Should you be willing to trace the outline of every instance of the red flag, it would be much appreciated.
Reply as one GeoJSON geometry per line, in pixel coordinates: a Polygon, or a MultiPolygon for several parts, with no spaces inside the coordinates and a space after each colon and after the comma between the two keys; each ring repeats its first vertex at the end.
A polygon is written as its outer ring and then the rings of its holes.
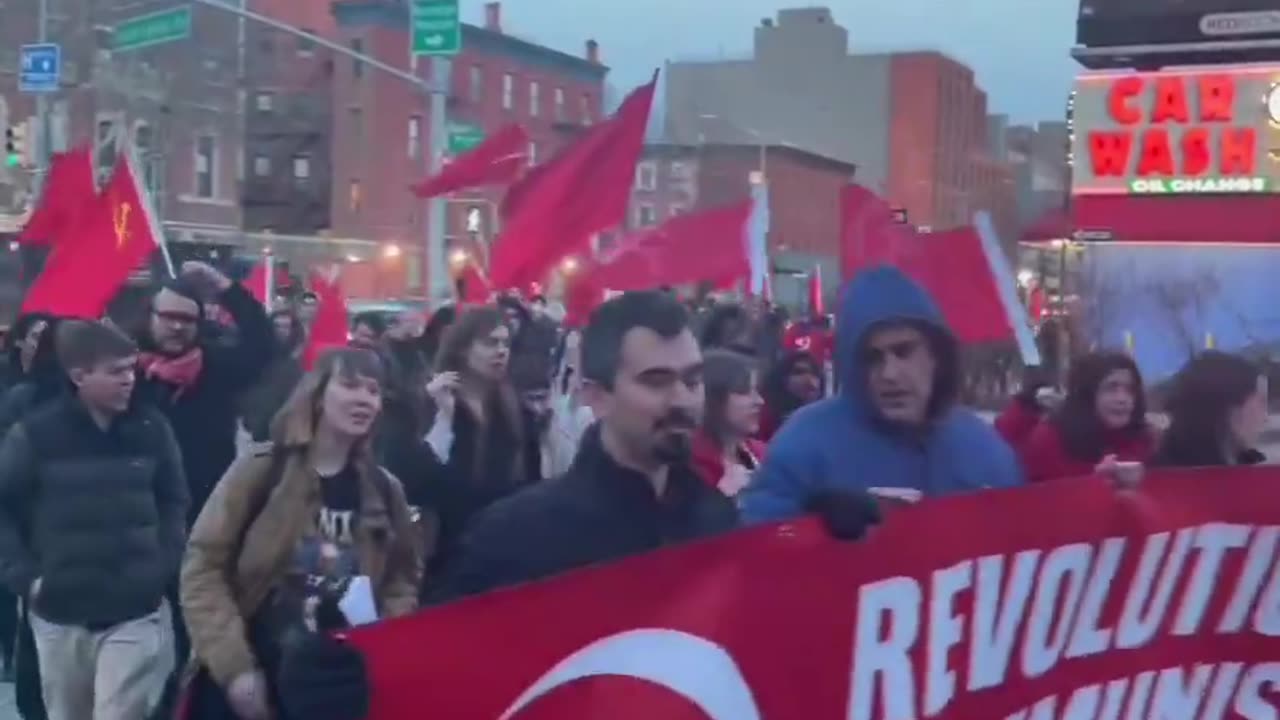
{"type": "Polygon", "coordinates": [[[659,226],[645,230],[622,239],[616,250],[595,260],[580,273],[571,293],[568,313],[576,319],[583,318],[602,301],[605,290],[623,291],[710,281],[715,286],[730,285],[747,277],[751,270],[746,248],[745,227],[752,209],[752,200],[693,213],[677,215],[659,226]]]}
{"type": "Polygon", "coordinates": [[[162,241],[161,232],[152,212],[148,196],[126,153],[120,157],[110,179],[94,202],[78,214],[65,232],[78,236],[72,249],[62,244],[56,245],[43,270],[24,299],[23,312],[40,311],[67,317],[96,318],[101,316],[111,298],[129,276],[162,241]]]}
{"type": "Polygon", "coordinates": [[[808,294],[810,312],[812,317],[819,317],[825,314],[824,310],[823,291],[821,272],[821,266],[815,264],[813,269],[809,277],[808,294]]]}
{"type": "Polygon", "coordinates": [[[279,289],[289,285],[288,275],[284,268],[276,265],[274,256],[268,255],[263,261],[255,265],[242,284],[257,300],[265,306],[270,306],[273,297],[279,289]]]}
{"type": "Polygon", "coordinates": [[[920,234],[908,226],[894,222],[891,209],[882,199],[864,188],[850,183],[842,194],[842,276],[846,281],[861,270],[879,265],[891,265],[897,267],[927,290],[936,302],[955,336],[965,344],[1008,340],[1013,338],[1012,328],[1000,296],[996,278],[979,235],[972,226],[941,232],[920,234]]]}
{"type": "Polygon", "coordinates": [[[308,371],[313,368],[316,361],[324,352],[333,348],[345,346],[348,342],[347,331],[348,320],[345,297],[341,289],[336,268],[331,268],[328,272],[314,271],[311,275],[311,288],[317,297],[316,315],[309,333],[303,356],[303,366],[308,371]]]}
{"type": "Polygon", "coordinates": [[[625,217],[634,180],[635,166],[640,155],[657,77],[656,72],[652,81],[631,93],[611,119],[596,125],[546,163],[534,168],[510,189],[503,205],[504,227],[492,255],[490,278],[495,288],[506,289],[541,280],[547,271],[564,257],[585,246],[593,234],[617,224],[625,217]]]}
{"type": "Polygon", "coordinates": [[[73,237],[64,233],[75,221],[76,215],[83,209],[92,205],[97,193],[91,147],[86,145],[56,155],[52,158],[46,186],[34,211],[17,237],[18,242],[31,245],[50,245],[65,241],[73,237]]]}
{"type": "Polygon", "coordinates": [[[527,164],[529,137],[518,124],[511,124],[503,128],[471,150],[457,157],[434,176],[428,177],[411,189],[420,198],[431,198],[464,189],[487,185],[504,185],[515,181],[527,164]]]}

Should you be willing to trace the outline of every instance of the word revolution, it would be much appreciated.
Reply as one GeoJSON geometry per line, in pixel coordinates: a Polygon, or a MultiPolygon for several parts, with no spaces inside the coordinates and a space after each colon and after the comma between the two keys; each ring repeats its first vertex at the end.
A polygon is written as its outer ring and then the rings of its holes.
{"type": "Polygon", "coordinates": [[[1028,696],[1032,706],[1006,715],[1006,720],[1126,720],[1142,718],[1213,720],[1238,717],[1254,720],[1275,720],[1279,714],[1267,698],[1280,679],[1280,661],[1248,665],[1219,651],[1214,663],[1170,667],[1169,658],[1184,654],[1205,636],[1236,636],[1220,648],[1280,634],[1280,566],[1276,566],[1279,527],[1216,523],[1149,535],[1136,541],[1120,537],[966,560],[933,572],[925,582],[911,577],[894,577],[861,586],[856,617],[848,720],[911,720],[936,716],[979,717],[960,708],[981,708],[980,691],[1017,684],[1034,690],[1057,668],[1087,680],[1065,692],[1051,684],[1040,685],[1045,691],[1028,696]]]}

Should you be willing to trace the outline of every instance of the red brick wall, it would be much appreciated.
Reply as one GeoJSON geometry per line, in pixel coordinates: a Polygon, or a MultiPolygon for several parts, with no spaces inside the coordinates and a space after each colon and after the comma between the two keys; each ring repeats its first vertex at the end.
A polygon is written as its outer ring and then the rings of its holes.
{"type": "MultiPolygon", "coordinates": [[[[427,100],[406,82],[387,74],[366,69],[362,78],[356,79],[352,61],[339,60],[334,72],[334,122],[332,212],[334,235],[398,243],[415,251],[425,245],[425,205],[406,189],[426,173],[430,115],[427,100]],[[412,158],[409,152],[409,117],[421,117],[420,152],[412,158]],[[359,180],[363,202],[357,211],[350,204],[351,180],[359,180]],[[363,119],[365,142],[359,142],[350,110],[357,106],[363,119]]],[[[535,144],[539,163],[546,160],[573,135],[564,131],[582,120],[582,97],[589,98],[589,121],[597,121],[602,113],[603,82],[588,83],[539,68],[523,67],[518,60],[498,54],[479,52],[465,47],[454,60],[448,112],[450,122],[479,125],[488,133],[514,121],[522,124],[535,144]],[[556,127],[554,103],[556,87],[565,88],[565,125],[556,127]],[[513,75],[513,101],[510,111],[502,107],[502,77],[507,71],[513,75]],[[481,98],[471,98],[470,76],[473,66],[481,69],[483,78],[481,98]],[[538,80],[540,101],[536,118],[530,111],[529,81],[538,80]]],[[[401,29],[366,27],[338,27],[338,36],[343,44],[360,37],[366,51],[391,64],[405,66],[408,55],[408,34],[401,29]]],[[[483,189],[452,198],[446,215],[447,237],[463,236],[467,208],[474,199],[492,210],[501,199],[502,189],[483,189]]],[[[424,62],[418,73],[427,78],[430,66],[424,62]]],[[[425,268],[419,277],[430,277],[425,268]]]]}

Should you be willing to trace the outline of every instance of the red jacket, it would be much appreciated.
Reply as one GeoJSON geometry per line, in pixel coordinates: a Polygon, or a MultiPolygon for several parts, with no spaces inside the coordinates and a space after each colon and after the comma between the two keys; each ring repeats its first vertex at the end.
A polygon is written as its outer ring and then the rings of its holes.
{"type": "MultiPolygon", "coordinates": [[[[725,473],[724,453],[705,431],[700,431],[693,437],[692,448],[692,466],[699,477],[712,487],[718,487],[725,473]]],[[[755,470],[763,459],[765,450],[765,444],[755,439],[747,439],[739,448],[738,452],[749,470],[755,470]]]]}
{"type": "MultiPolygon", "coordinates": [[[[1060,431],[1053,423],[1045,421],[1038,424],[1031,433],[1019,452],[1028,482],[1039,482],[1069,477],[1091,476],[1102,457],[1082,459],[1070,455],[1063,443],[1060,431]]],[[[1121,461],[1136,461],[1146,463],[1155,451],[1155,439],[1149,430],[1136,435],[1129,433],[1114,433],[1104,442],[1103,456],[1114,455],[1121,461]]]]}
{"type": "Polygon", "coordinates": [[[1020,453],[1033,432],[1042,421],[1044,413],[1038,406],[1034,406],[1020,398],[1015,398],[1009,405],[996,419],[994,423],[995,429],[1015,451],[1020,453]]]}

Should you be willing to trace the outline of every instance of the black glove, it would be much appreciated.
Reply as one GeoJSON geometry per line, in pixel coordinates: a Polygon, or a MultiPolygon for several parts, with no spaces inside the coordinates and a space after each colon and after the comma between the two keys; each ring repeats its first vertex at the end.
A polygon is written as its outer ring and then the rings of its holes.
{"type": "Polygon", "coordinates": [[[363,657],[358,651],[341,641],[327,635],[310,633],[285,649],[277,679],[277,685],[281,703],[287,717],[302,720],[361,720],[369,711],[369,685],[363,657]]]}
{"type": "Polygon", "coordinates": [[[869,528],[880,523],[882,516],[879,505],[873,496],[866,492],[849,490],[826,490],[813,495],[807,504],[807,512],[819,515],[830,535],[839,540],[855,541],[863,538],[869,528]]]}

